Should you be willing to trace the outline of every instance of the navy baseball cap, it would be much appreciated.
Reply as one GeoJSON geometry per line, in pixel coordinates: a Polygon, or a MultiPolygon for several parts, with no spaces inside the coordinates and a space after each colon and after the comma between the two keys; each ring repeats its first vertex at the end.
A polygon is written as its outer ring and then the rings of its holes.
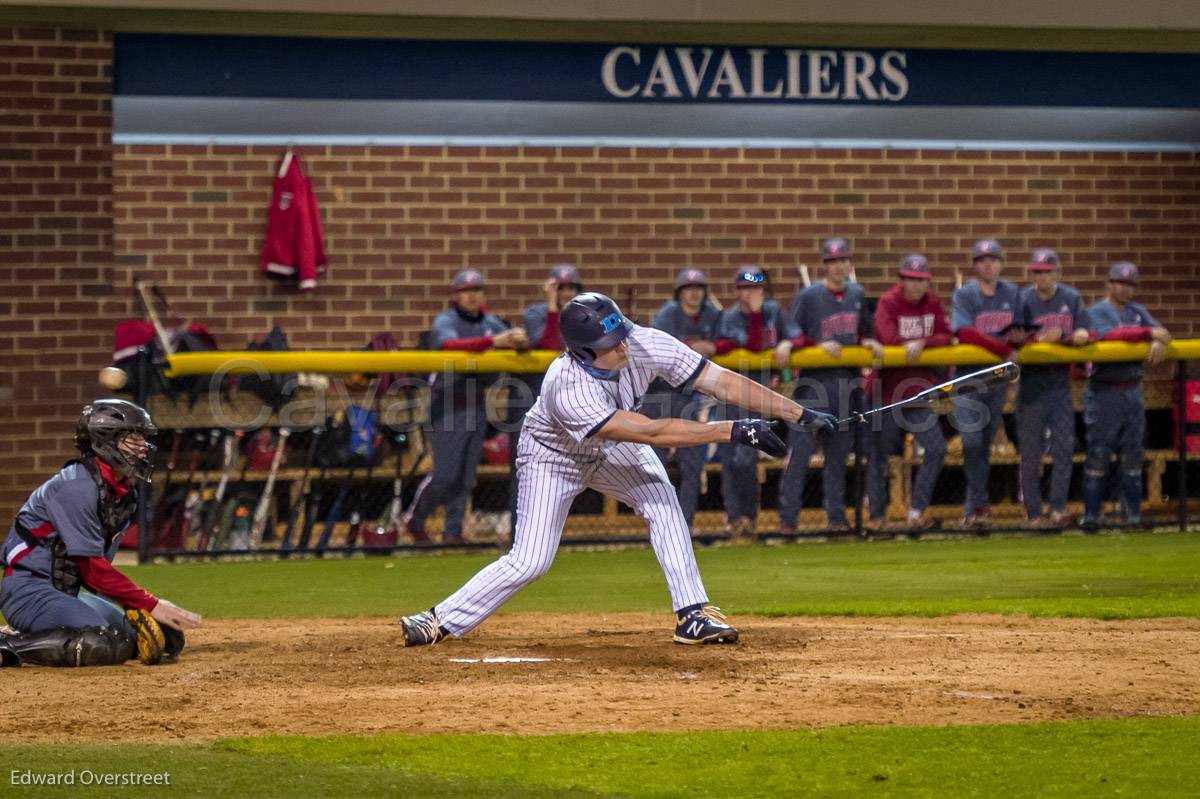
{"type": "Polygon", "coordinates": [[[1050,248],[1037,248],[1032,253],[1029,260],[1028,267],[1031,271],[1051,271],[1059,268],[1059,260],[1056,251],[1050,248]]]}
{"type": "Polygon", "coordinates": [[[753,265],[748,265],[739,268],[735,274],[735,284],[737,287],[760,286],[764,283],[765,279],[764,273],[760,267],[753,265]]]}
{"type": "Polygon", "coordinates": [[[931,269],[927,259],[924,255],[918,254],[910,254],[903,257],[900,265],[899,274],[901,278],[931,279],[931,269]]]}
{"type": "Polygon", "coordinates": [[[989,238],[976,241],[972,250],[972,259],[973,261],[986,256],[994,257],[1000,260],[1004,260],[1003,251],[998,241],[989,238]]]}
{"type": "Polygon", "coordinates": [[[1139,277],[1137,268],[1135,264],[1129,261],[1117,261],[1112,264],[1109,271],[1108,276],[1109,281],[1121,282],[1136,285],[1139,277]]]}
{"type": "Polygon", "coordinates": [[[555,265],[550,271],[549,277],[555,280],[557,286],[566,285],[574,285],[582,288],[583,284],[578,271],[574,265],[569,263],[561,263],[555,265]]]}
{"type": "Polygon", "coordinates": [[[678,289],[691,285],[702,286],[706,287],[708,282],[706,275],[702,270],[691,268],[685,268],[678,273],[675,282],[675,288],[678,289]]]}
{"type": "Polygon", "coordinates": [[[845,258],[850,258],[852,254],[850,246],[844,238],[831,238],[823,241],[821,248],[821,256],[823,261],[845,258]]]}
{"type": "Polygon", "coordinates": [[[452,283],[452,290],[455,291],[484,288],[484,279],[482,273],[476,270],[468,269],[459,272],[455,276],[452,283]]]}

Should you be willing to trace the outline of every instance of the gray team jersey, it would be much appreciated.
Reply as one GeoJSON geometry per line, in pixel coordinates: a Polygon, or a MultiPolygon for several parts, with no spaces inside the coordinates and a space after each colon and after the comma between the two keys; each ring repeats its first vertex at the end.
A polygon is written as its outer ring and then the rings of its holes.
{"type": "MultiPolygon", "coordinates": [[[[822,281],[805,288],[795,295],[787,316],[788,338],[803,336],[817,343],[833,340],[843,345],[853,345],[870,333],[868,317],[863,311],[865,292],[859,283],[847,283],[840,299],[822,281]]],[[[809,370],[819,375],[833,373],[854,373],[858,369],[809,370]]]]}
{"type": "Polygon", "coordinates": [[[722,314],[710,303],[706,303],[702,306],[699,314],[694,317],[686,313],[678,301],[672,300],[663,304],[653,319],[652,326],[669,334],[680,340],[704,340],[713,341],[717,336],[717,328],[722,314]]]}
{"type": "Polygon", "coordinates": [[[953,333],[965,327],[973,327],[987,335],[998,337],[999,332],[1016,321],[1020,321],[1020,292],[1014,284],[1004,281],[998,281],[995,291],[990,297],[983,294],[976,281],[972,281],[953,291],[951,328],[953,333]]]}
{"type": "MultiPolygon", "coordinates": [[[[435,395],[430,411],[436,416],[451,408],[461,408],[469,406],[480,409],[487,386],[499,379],[497,374],[448,372],[431,374],[431,386],[435,395]],[[444,397],[450,393],[449,401],[444,397]]],[[[507,329],[508,325],[493,314],[483,313],[472,319],[453,307],[441,312],[434,320],[429,338],[429,348],[436,350],[442,349],[445,342],[454,339],[493,336],[507,329]]]]}
{"type": "MultiPolygon", "coordinates": [[[[1105,298],[1088,309],[1089,328],[1101,339],[1115,328],[1128,326],[1161,327],[1160,323],[1140,304],[1131,302],[1119,310],[1105,298]]],[[[1143,374],[1143,362],[1139,361],[1121,362],[1095,363],[1089,379],[1094,383],[1115,383],[1140,381],[1143,374]]]]}
{"type": "Polygon", "coordinates": [[[568,355],[563,354],[551,364],[545,375],[541,394],[525,418],[522,435],[531,437],[545,448],[564,454],[592,458],[617,443],[592,439],[593,435],[619,410],[636,411],[650,383],[659,376],[674,388],[682,388],[697,377],[707,361],[703,357],[668,334],[651,328],[636,326],[627,338],[630,364],[610,379],[596,377],[568,355]]]}
{"type": "MultiPolygon", "coordinates": [[[[1064,340],[1075,330],[1088,327],[1087,312],[1080,295],[1073,287],[1059,283],[1054,294],[1047,300],[1043,300],[1038,294],[1035,286],[1029,286],[1021,291],[1021,301],[1023,322],[1028,325],[1036,324],[1044,328],[1057,328],[1062,330],[1064,340]]],[[[1022,394],[1033,398],[1053,391],[1069,391],[1070,379],[1070,364],[1055,364],[1039,365],[1031,364],[1022,366],[1020,387],[1022,394]]]]}
{"type": "Polygon", "coordinates": [[[98,488],[86,467],[79,463],[70,463],[34,491],[17,514],[17,521],[45,542],[27,552],[28,548],[12,526],[5,541],[3,555],[4,564],[18,570],[29,570],[49,577],[51,568],[51,559],[48,547],[56,537],[61,539],[71,557],[104,557],[111,561],[115,555],[124,531],[117,533],[107,548],[97,510],[98,488]]]}
{"type": "Polygon", "coordinates": [[[534,346],[539,342],[545,332],[548,315],[548,306],[545,302],[533,304],[527,307],[524,314],[524,328],[530,341],[534,346]]]}
{"type": "MultiPolygon", "coordinates": [[[[735,347],[745,347],[748,337],[749,314],[741,312],[739,304],[735,304],[722,313],[717,332],[717,339],[727,339],[734,342],[735,347]]],[[[781,308],[777,302],[768,299],[764,301],[761,311],[763,328],[763,349],[773,349],[782,338],[788,337],[787,324],[781,308]]],[[[746,373],[744,375],[765,385],[770,380],[771,370],[769,369],[746,373]]]]}

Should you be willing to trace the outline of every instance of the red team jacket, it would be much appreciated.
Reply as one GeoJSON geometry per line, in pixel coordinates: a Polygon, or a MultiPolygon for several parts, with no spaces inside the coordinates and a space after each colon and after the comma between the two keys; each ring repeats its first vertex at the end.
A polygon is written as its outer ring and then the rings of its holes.
{"type": "Polygon", "coordinates": [[[324,250],[322,229],[314,193],[310,182],[303,173],[298,154],[289,150],[282,159],[275,180],[260,268],[261,273],[279,277],[296,276],[300,290],[310,290],[315,288],[318,273],[323,272],[327,263],[324,250]]]}
{"type": "MultiPolygon", "coordinates": [[[[903,296],[902,287],[897,285],[885,293],[880,299],[876,309],[875,326],[876,339],[883,345],[903,345],[909,340],[924,339],[926,348],[951,345],[952,338],[942,302],[930,291],[916,304],[909,303],[903,296]]],[[[942,381],[936,371],[928,367],[906,367],[882,370],[882,403],[887,404],[909,397],[942,381]]]]}

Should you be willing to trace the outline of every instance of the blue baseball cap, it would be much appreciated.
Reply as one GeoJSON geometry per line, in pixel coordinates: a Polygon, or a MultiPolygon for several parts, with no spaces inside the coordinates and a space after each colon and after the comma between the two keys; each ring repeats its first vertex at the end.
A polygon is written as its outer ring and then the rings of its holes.
{"type": "Polygon", "coordinates": [[[747,265],[739,268],[735,274],[735,284],[737,287],[758,286],[762,286],[765,280],[765,276],[761,268],[755,265],[747,265]]]}

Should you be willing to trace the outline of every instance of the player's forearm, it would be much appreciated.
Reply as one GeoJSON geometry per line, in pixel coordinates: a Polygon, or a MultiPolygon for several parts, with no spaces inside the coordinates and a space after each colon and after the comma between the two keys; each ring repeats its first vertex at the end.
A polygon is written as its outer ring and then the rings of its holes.
{"type": "Polygon", "coordinates": [[[727,404],[731,404],[767,418],[776,418],[788,421],[798,421],[803,411],[802,407],[788,398],[744,376],[710,363],[696,383],[696,388],[727,404]]]}
{"type": "Polygon", "coordinates": [[[731,435],[732,421],[703,422],[681,419],[651,419],[635,413],[620,412],[596,434],[595,438],[644,444],[664,448],[729,442],[731,435]]]}

